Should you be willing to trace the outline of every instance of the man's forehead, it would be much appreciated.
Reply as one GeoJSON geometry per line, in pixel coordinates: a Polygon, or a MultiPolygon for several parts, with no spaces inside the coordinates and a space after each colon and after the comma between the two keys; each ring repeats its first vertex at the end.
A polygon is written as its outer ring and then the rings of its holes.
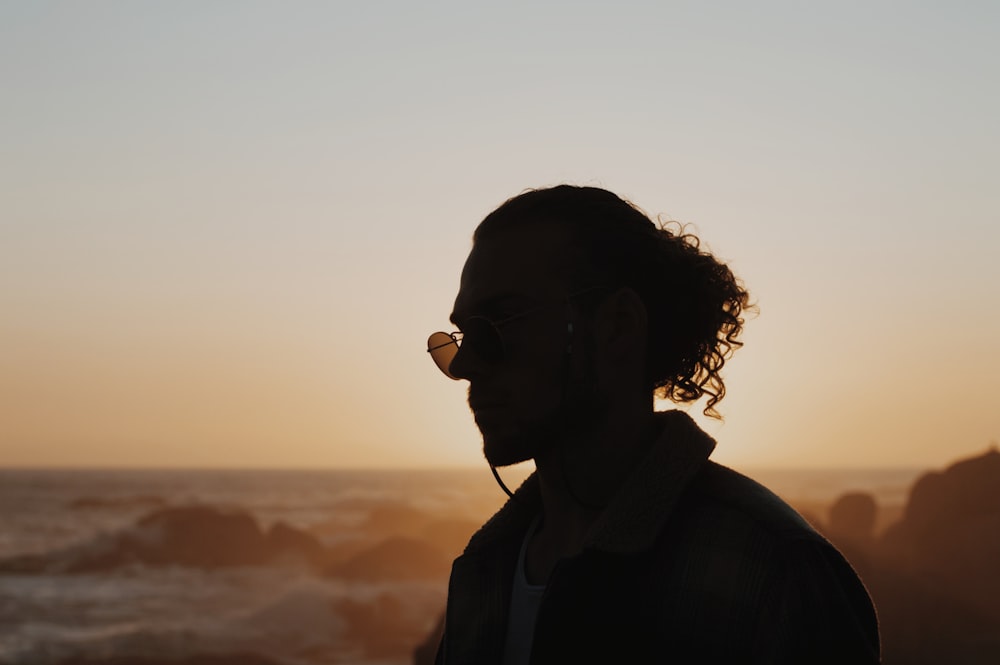
{"type": "Polygon", "coordinates": [[[572,253],[569,249],[565,233],[549,224],[537,229],[522,227],[497,231],[479,239],[474,246],[463,268],[459,292],[455,302],[454,316],[459,318],[486,311],[486,307],[524,306],[564,296],[567,289],[572,267],[572,253]]]}

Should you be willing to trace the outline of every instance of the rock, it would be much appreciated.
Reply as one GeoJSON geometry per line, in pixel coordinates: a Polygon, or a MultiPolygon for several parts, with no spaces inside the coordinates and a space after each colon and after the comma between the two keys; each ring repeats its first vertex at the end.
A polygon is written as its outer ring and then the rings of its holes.
{"type": "Polygon", "coordinates": [[[428,633],[424,637],[418,645],[413,649],[413,665],[434,665],[436,657],[445,629],[445,615],[442,611],[433,629],[428,633]]]}
{"type": "Polygon", "coordinates": [[[829,519],[829,531],[837,536],[861,543],[866,543],[872,541],[878,510],[876,500],[869,494],[860,492],[850,492],[839,497],[831,507],[829,519]]]}
{"type": "Polygon", "coordinates": [[[155,565],[173,564],[209,568],[238,565],[261,565],[269,559],[269,547],[254,517],[246,513],[225,511],[209,506],[190,506],[156,511],[141,518],[134,529],[123,533],[119,545],[143,563],[155,565]]]}
{"type": "Polygon", "coordinates": [[[241,511],[228,511],[209,506],[196,505],[161,509],[143,516],[131,527],[109,534],[105,534],[57,552],[14,557],[0,562],[0,571],[24,573],[59,572],[75,573],[108,570],[132,564],[155,566],[176,565],[211,569],[232,566],[256,566],[297,560],[322,569],[330,559],[330,552],[311,534],[279,522],[265,534],[251,515],[241,511]]]}
{"type": "Polygon", "coordinates": [[[957,462],[943,471],[925,474],[914,485],[902,520],[887,531],[880,542],[881,549],[889,563],[896,565],[899,570],[934,581],[937,588],[946,590],[955,601],[1000,621],[1000,486],[1000,452],[994,449],[982,455],[957,462]]]}
{"type": "Polygon", "coordinates": [[[416,645],[420,644],[431,628],[438,613],[427,614],[425,609],[389,594],[380,594],[370,602],[361,602],[345,600],[338,604],[338,610],[348,623],[350,640],[361,647],[367,658],[389,658],[401,660],[405,657],[412,657],[416,645]]]}
{"type": "Polygon", "coordinates": [[[278,521],[268,531],[265,538],[268,559],[272,561],[293,559],[301,561],[317,567],[324,565],[329,559],[329,552],[316,537],[307,532],[278,521]]]}
{"type": "Polygon", "coordinates": [[[433,544],[444,553],[453,559],[462,553],[470,538],[480,527],[480,523],[466,519],[453,518],[437,520],[429,523],[420,530],[420,537],[433,544]]]}
{"type": "Polygon", "coordinates": [[[430,517],[423,512],[405,503],[399,502],[384,502],[373,507],[364,526],[365,530],[371,534],[415,536],[430,521],[430,517]]]}
{"type": "Polygon", "coordinates": [[[254,653],[206,653],[180,658],[169,657],[161,658],[154,656],[82,656],[59,661],[58,665],[281,665],[279,662],[254,653]]]}
{"type": "Polygon", "coordinates": [[[450,573],[451,560],[437,548],[421,540],[402,537],[392,537],[381,542],[328,569],[328,574],[353,580],[374,581],[442,580],[450,573]]]}

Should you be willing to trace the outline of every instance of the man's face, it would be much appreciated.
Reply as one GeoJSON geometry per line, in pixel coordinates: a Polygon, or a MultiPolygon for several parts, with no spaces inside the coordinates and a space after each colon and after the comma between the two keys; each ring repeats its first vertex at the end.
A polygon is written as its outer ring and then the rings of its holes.
{"type": "Polygon", "coordinates": [[[462,330],[473,316],[498,321],[525,312],[529,314],[501,326],[499,331],[503,341],[503,357],[497,360],[481,357],[470,334],[451,364],[452,375],[469,380],[469,403],[483,437],[484,452],[488,461],[497,466],[513,464],[536,456],[543,445],[564,433],[565,415],[562,411],[568,368],[566,349],[569,341],[567,300],[571,258],[565,231],[552,223],[495,230],[475,245],[466,262],[451,319],[462,330]]]}

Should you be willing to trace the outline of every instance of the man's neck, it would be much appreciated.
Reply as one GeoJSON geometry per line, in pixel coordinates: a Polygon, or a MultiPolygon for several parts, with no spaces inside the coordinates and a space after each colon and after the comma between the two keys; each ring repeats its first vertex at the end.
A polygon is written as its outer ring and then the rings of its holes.
{"type": "Polygon", "coordinates": [[[652,411],[640,416],[605,424],[575,438],[557,442],[536,459],[543,511],[543,521],[529,544],[526,560],[526,571],[532,583],[544,583],[559,559],[573,556],[581,550],[591,529],[636,466],[645,456],[658,434],[652,411]]]}

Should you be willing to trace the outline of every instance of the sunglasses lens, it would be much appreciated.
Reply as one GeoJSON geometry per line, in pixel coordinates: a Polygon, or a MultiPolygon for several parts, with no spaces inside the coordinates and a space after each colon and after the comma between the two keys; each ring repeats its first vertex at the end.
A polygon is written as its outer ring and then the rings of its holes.
{"type": "Polygon", "coordinates": [[[451,363],[458,351],[458,343],[450,334],[443,332],[435,332],[428,338],[428,350],[437,367],[447,376],[453,379],[457,379],[449,370],[451,363]]]}

